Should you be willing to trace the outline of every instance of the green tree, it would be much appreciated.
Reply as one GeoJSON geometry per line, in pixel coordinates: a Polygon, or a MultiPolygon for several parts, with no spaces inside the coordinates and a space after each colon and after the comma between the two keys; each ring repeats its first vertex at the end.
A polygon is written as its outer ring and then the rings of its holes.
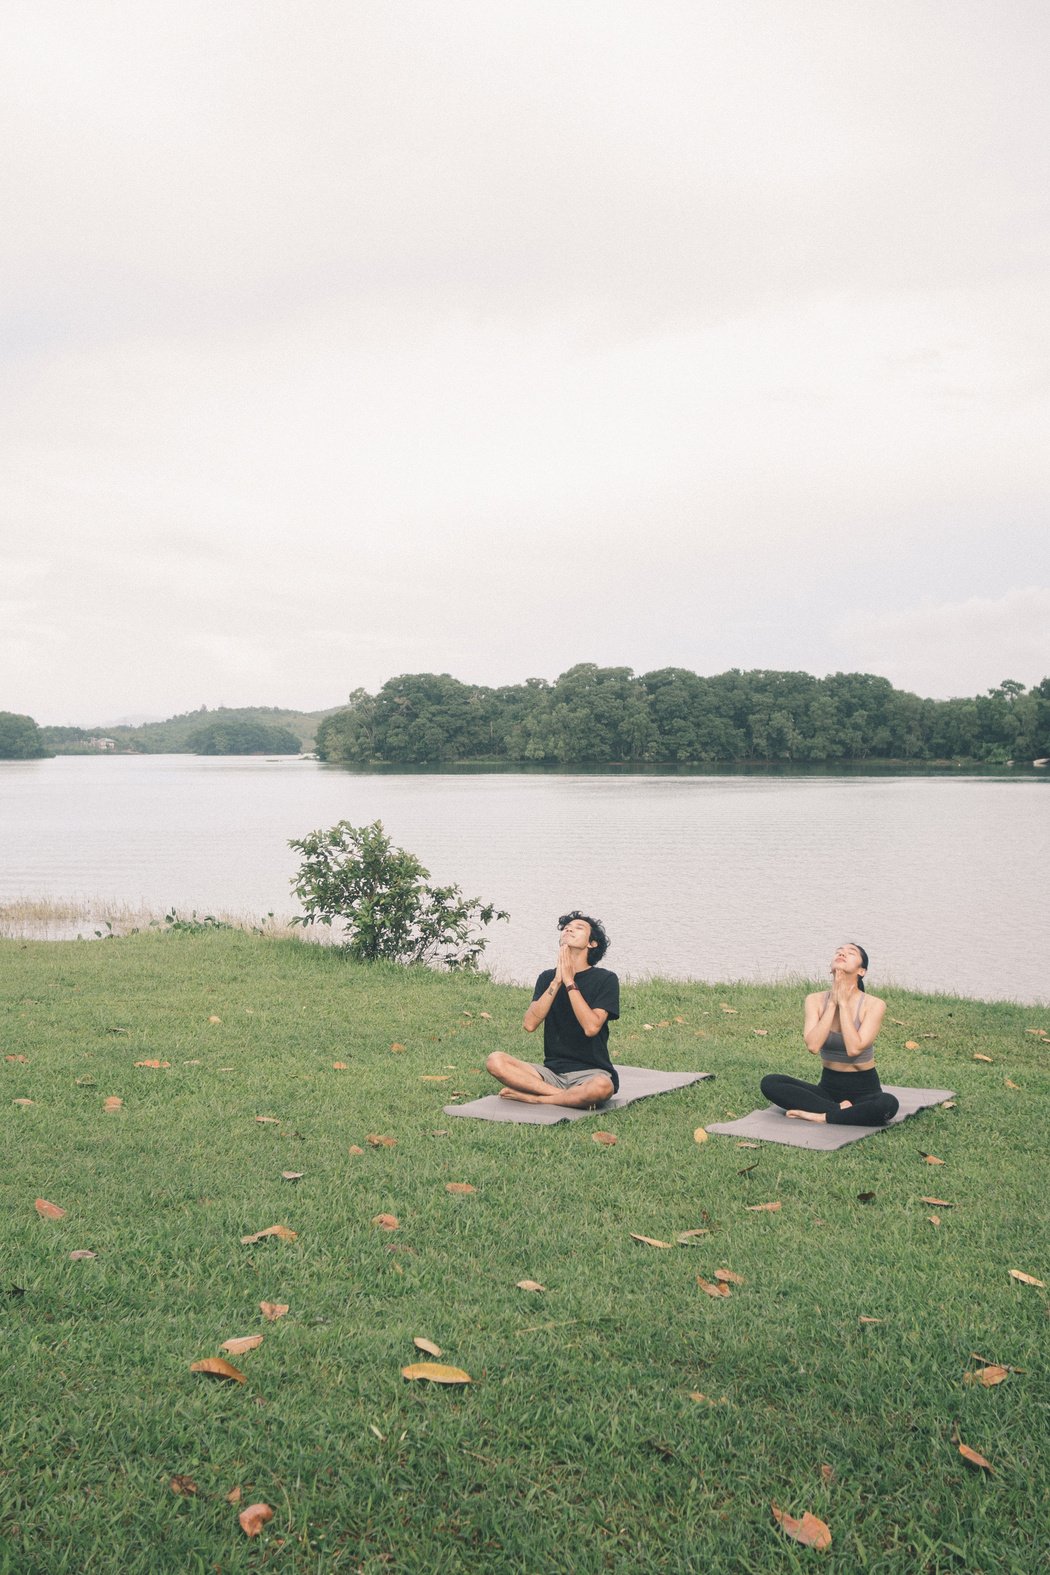
{"type": "Polygon", "coordinates": [[[253,721],[214,721],[190,734],[186,740],[186,748],[191,752],[204,755],[300,754],[302,746],[299,738],[286,728],[253,721]]]}
{"type": "Polygon", "coordinates": [[[328,830],[319,830],[288,843],[303,859],[292,886],[305,910],[292,924],[343,925],[346,937],[343,948],[355,960],[435,965],[451,969],[475,969],[488,940],[478,932],[494,920],[506,920],[510,915],[477,898],[466,899],[457,885],[431,887],[428,871],[413,854],[392,845],[379,820],[360,829],[343,820],[328,830]]]}
{"type": "Polygon", "coordinates": [[[49,758],[53,752],[46,747],[37,723],[28,715],[0,711],[0,759],[30,759],[49,758]]]}

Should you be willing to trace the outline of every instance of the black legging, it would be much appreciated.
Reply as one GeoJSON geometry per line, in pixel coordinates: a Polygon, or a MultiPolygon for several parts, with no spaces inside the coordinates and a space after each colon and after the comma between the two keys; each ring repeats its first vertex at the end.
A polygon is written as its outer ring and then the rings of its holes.
{"type": "Polygon", "coordinates": [[[839,1072],[824,1066],[819,1085],[814,1085],[795,1078],[778,1074],[766,1075],[761,1082],[761,1091],[764,1096],[783,1110],[796,1109],[825,1114],[828,1124],[875,1126],[886,1125],[898,1111],[899,1103],[895,1096],[883,1091],[875,1068],[849,1073],[839,1072]],[[848,1109],[840,1109],[840,1101],[846,1099],[852,1102],[848,1109]]]}

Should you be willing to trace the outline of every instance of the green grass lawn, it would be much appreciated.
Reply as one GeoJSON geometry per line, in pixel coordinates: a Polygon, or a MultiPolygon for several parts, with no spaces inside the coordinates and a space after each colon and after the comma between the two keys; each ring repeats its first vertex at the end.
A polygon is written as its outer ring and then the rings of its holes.
{"type": "Polygon", "coordinates": [[[4,1044],[4,1088],[0,1572],[480,1571],[764,1571],[1034,1572],[1047,1556],[1047,1291],[1011,1280],[1010,1268],[1050,1281],[1045,1189],[1050,1047],[1026,1030],[1050,1026],[1048,1011],[894,992],[878,1058],[884,1081],[956,1088],[958,1101],[831,1154],[694,1136],[694,1128],[754,1108],[763,1071],[816,1072],[801,1043],[801,987],[706,986],[654,981],[627,987],[612,1043],[621,1062],[716,1072],[716,1079],[616,1112],[547,1128],[473,1122],[441,1113],[454,1094],[490,1091],[483,1060],[493,1047],[539,1051],[519,1030],[527,993],[477,977],[351,965],[319,946],[227,933],[140,935],[109,943],[0,943],[4,1044]],[[404,1381],[415,1335],[433,1340],[474,1382],[458,1389],[404,1381]],[[834,1541],[823,1555],[788,1541],[772,1518],[770,1503],[827,1521],[834,1541]],[[191,1374],[190,1364],[253,1332],[265,1341],[235,1361],[243,1385],[191,1374]],[[974,1354],[1019,1369],[995,1388],[964,1384],[974,1354]],[[273,1521],[249,1542],[237,1512],[257,1500],[273,1506],[273,1521]],[[745,1280],[716,1301],[696,1285],[722,1266],[745,1280]],[[668,1241],[701,1226],[710,1233],[667,1251],[631,1241],[632,1232],[668,1241]],[[299,1234],[242,1246],[240,1238],[278,1222],[299,1234]],[[993,1476],[963,1463],[959,1438],[993,1463],[993,1476]],[[57,1222],[37,1216],[38,1196],[67,1210],[57,1222]],[[289,1304],[280,1322],[264,1322],[260,1301],[289,1304]],[[173,1493],[173,1475],[191,1477],[196,1494],[173,1493]],[[371,1223],[380,1212],[397,1216],[395,1232],[371,1223]]]}

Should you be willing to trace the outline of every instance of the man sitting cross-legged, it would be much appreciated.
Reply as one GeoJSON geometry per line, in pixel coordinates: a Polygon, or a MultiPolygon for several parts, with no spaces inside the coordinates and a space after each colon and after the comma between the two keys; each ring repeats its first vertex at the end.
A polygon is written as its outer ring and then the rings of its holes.
{"type": "Polygon", "coordinates": [[[522,1026],[530,1034],[544,1024],[544,1064],[531,1064],[503,1052],[493,1052],[486,1061],[487,1070],[504,1085],[500,1097],[530,1103],[541,1103],[592,1109],[612,1097],[620,1083],[608,1053],[609,1021],[619,1017],[619,987],[617,975],[597,965],[610,943],[601,922],[575,910],[559,919],[560,945],[557,967],[541,971],[522,1026]]]}

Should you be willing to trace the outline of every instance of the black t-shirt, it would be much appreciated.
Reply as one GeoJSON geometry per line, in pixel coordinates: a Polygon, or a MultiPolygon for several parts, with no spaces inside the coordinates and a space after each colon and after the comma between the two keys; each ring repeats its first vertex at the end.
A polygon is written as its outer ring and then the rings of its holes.
{"type": "MultiPolygon", "coordinates": [[[[609,1021],[619,1017],[619,986],[617,974],[597,966],[578,972],[574,981],[585,1002],[594,1010],[603,1010],[609,1015],[596,1036],[588,1037],[580,1026],[564,986],[560,986],[544,1021],[544,1063],[554,1072],[563,1073],[592,1068],[609,1076],[616,1092],[620,1082],[608,1054],[609,1021]]],[[[533,1000],[538,1000],[554,979],[555,969],[547,969],[540,973],[535,986],[533,1000]]]]}

